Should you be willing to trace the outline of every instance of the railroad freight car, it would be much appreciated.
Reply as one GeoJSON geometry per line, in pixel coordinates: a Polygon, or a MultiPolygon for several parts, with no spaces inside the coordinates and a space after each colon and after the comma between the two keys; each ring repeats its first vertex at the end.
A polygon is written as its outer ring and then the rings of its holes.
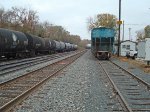
{"type": "Polygon", "coordinates": [[[54,53],[59,51],[61,49],[60,42],[56,41],[57,40],[52,40],[51,42],[52,50],[54,53]]]}
{"type": "Polygon", "coordinates": [[[30,53],[30,56],[32,56],[36,55],[40,53],[43,53],[45,45],[44,39],[40,37],[26,33],[25,34],[28,40],[28,44],[27,49],[30,53]]]}
{"type": "Polygon", "coordinates": [[[49,38],[43,38],[45,42],[44,54],[51,54],[52,53],[51,50],[52,52],[52,47],[51,42],[49,38]]]}
{"type": "Polygon", "coordinates": [[[91,49],[91,44],[87,44],[86,47],[86,49],[91,49]]]}
{"type": "Polygon", "coordinates": [[[70,47],[70,43],[65,43],[65,51],[69,51],[70,47]]]}
{"type": "Polygon", "coordinates": [[[78,45],[75,45],[74,48],[74,50],[77,50],[78,49],[78,45]]]}
{"type": "Polygon", "coordinates": [[[68,51],[71,51],[72,47],[72,46],[69,42],[68,45],[69,45],[68,49],[69,47],[68,51]]]}
{"type": "Polygon", "coordinates": [[[26,48],[28,45],[28,41],[25,35],[23,35],[25,34],[17,31],[15,31],[9,30],[0,28],[0,56],[4,56],[9,59],[9,58],[14,57],[12,58],[19,57],[23,57],[24,55],[27,51],[26,52],[26,48]]]}
{"type": "Polygon", "coordinates": [[[10,58],[20,58],[31,57],[40,54],[48,54],[57,52],[61,52],[74,50],[74,44],[67,43],[59,41],[51,40],[48,38],[41,38],[41,37],[29,34],[11,30],[0,28],[0,58],[4,57],[9,59],[10,58]]]}
{"type": "Polygon", "coordinates": [[[111,56],[112,51],[113,53],[113,46],[115,34],[115,30],[110,28],[102,27],[98,28],[96,28],[92,29],[91,34],[91,50],[95,57],[97,57],[99,59],[109,59],[111,56]]]}
{"type": "Polygon", "coordinates": [[[60,48],[59,52],[64,52],[65,50],[65,43],[61,41],[60,42],[60,48]]]}

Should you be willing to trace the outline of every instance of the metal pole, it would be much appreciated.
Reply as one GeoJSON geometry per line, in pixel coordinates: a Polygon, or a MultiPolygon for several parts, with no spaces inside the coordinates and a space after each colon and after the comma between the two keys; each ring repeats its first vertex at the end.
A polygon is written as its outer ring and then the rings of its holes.
{"type": "Polygon", "coordinates": [[[122,41],[124,41],[124,20],[123,23],[123,30],[122,41]]]}
{"type": "Polygon", "coordinates": [[[129,40],[133,40],[131,38],[131,28],[129,28],[129,40]]]}
{"type": "MultiPolygon", "coordinates": [[[[119,57],[120,49],[120,28],[121,24],[119,24],[119,28],[118,39],[118,52],[117,56],[119,57]]],[[[121,21],[121,0],[119,0],[119,21],[121,21]]]]}

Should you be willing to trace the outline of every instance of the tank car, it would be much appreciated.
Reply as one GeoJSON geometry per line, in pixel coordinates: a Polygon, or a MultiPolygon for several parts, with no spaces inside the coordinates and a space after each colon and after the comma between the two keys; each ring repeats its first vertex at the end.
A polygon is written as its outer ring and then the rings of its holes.
{"type": "Polygon", "coordinates": [[[53,52],[59,52],[61,48],[60,44],[61,43],[55,40],[52,40],[51,43],[52,48],[53,52]]]}
{"type": "Polygon", "coordinates": [[[73,50],[77,50],[77,45],[73,44],[73,50]]]}
{"type": "Polygon", "coordinates": [[[49,38],[43,38],[45,42],[45,44],[44,53],[49,54],[51,53],[52,47],[51,42],[49,38]]]}
{"type": "Polygon", "coordinates": [[[70,43],[68,43],[68,51],[72,51],[71,50],[72,47],[70,43]]]}
{"type": "Polygon", "coordinates": [[[72,45],[72,49],[74,52],[75,48],[75,45],[73,43],[72,45]]]}
{"type": "Polygon", "coordinates": [[[24,33],[16,31],[6,29],[0,28],[0,55],[1,57],[4,56],[9,59],[11,57],[15,58],[16,57],[24,57],[27,51],[26,48],[28,45],[28,41],[25,35],[24,34],[24,33]]]}
{"type": "Polygon", "coordinates": [[[74,48],[74,45],[72,43],[71,46],[71,52],[74,48]]]}
{"type": "Polygon", "coordinates": [[[61,41],[60,42],[60,52],[64,52],[65,50],[65,43],[61,41]]]}
{"type": "Polygon", "coordinates": [[[30,54],[28,55],[32,56],[36,55],[40,53],[43,53],[45,45],[44,39],[40,37],[26,33],[25,34],[28,40],[28,44],[27,49],[28,50],[30,54]]]}
{"type": "Polygon", "coordinates": [[[59,52],[70,51],[75,49],[75,45],[68,43],[61,42],[54,40],[51,41],[49,38],[43,38],[33,35],[26,33],[24,33],[16,31],[0,28],[0,57],[2,57],[3,56],[8,58],[13,57],[13,58],[18,57],[30,57],[34,56],[38,54],[47,54],[53,52],[59,52]]]}
{"type": "Polygon", "coordinates": [[[65,43],[65,51],[69,51],[69,43],[65,43]]]}
{"type": "Polygon", "coordinates": [[[99,59],[109,59],[111,56],[112,51],[113,53],[113,46],[115,34],[115,30],[110,28],[102,27],[98,28],[94,28],[91,32],[91,50],[95,57],[97,57],[99,59]]]}
{"type": "Polygon", "coordinates": [[[86,47],[86,49],[91,49],[91,44],[87,44],[86,47]]]}
{"type": "Polygon", "coordinates": [[[76,51],[78,48],[78,46],[77,45],[74,46],[75,48],[76,51]]]}

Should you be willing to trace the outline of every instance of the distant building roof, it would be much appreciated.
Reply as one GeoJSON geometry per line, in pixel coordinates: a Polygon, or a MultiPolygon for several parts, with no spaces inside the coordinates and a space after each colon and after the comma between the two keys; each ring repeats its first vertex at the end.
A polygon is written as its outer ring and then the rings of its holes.
{"type": "Polygon", "coordinates": [[[121,43],[129,41],[130,42],[137,43],[137,42],[129,40],[124,40],[126,41],[121,41],[121,43]]]}
{"type": "MultiPolygon", "coordinates": [[[[120,42],[121,43],[128,42],[132,42],[137,44],[137,42],[129,40],[125,40],[120,42]]],[[[118,46],[118,41],[116,41],[115,40],[114,45],[118,46]]]]}

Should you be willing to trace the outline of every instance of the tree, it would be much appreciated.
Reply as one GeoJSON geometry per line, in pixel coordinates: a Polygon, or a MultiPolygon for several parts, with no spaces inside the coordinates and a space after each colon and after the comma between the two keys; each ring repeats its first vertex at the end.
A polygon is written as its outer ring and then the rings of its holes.
{"type": "Polygon", "coordinates": [[[4,8],[0,8],[0,27],[3,27],[4,23],[4,16],[5,12],[4,8]]]}
{"type": "Polygon", "coordinates": [[[81,40],[79,44],[80,46],[85,48],[87,44],[90,44],[91,42],[91,41],[87,39],[82,39],[84,40],[81,40]]]}
{"type": "Polygon", "coordinates": [[[88,25],[88,29],[89,31],[94,28],[99,27],[105,27],[117,29],[117,23],[116,25],[117,19],[117,17],[115,15],[111,14],[103,13],[105,14],[98,14],[95,18],[89,17],[87,21],[88,25]]]}
{"type": "MultiPolygon", "coordinates": [[[[71,33],[64,28],[64,27],[52,24],[47,21],[41,22],[40,24],[39,19],[39,17],[36,11],[29,9],[18,7],[12,7],[12,8],[6,11],[5,10],[4,8],[0,8],[0,26],[1,28],[5,28],[19,31],[32,34],[35,35],[45,38],[50,38],[51,40],[55,40],[72,43],[79,45],[79,44],[81,41],[81,40],[80,36],[76,35],[69,34],[71,33]]],[[[84,42],[83,43],[84,45],[84,42]]]]}
{"type": "Polygon", "coordinates": [[[150,25],[148,25],[144,28],[145,34],[144,38],[150,38],[150,25]]]}
{"type": "Polygon", "coordinates": [[[140,31],[136,31],[136,36],[137,40],[143,40],[144,38],[144,34],[145,36],[144,30],[138,30],[140,31]]]}
{"type": "Polygon", "coordinates": [[[35,27],[38,22],[39,18],[36,11],[32,10],[29,10],[25,8],[12,7],[10,10],[5,11],[4,9],[0,9],[0,25],[2,28],[6,28],[20,31],[25,32],[29,32],[34,34],[35,30],[35,27]]]}

